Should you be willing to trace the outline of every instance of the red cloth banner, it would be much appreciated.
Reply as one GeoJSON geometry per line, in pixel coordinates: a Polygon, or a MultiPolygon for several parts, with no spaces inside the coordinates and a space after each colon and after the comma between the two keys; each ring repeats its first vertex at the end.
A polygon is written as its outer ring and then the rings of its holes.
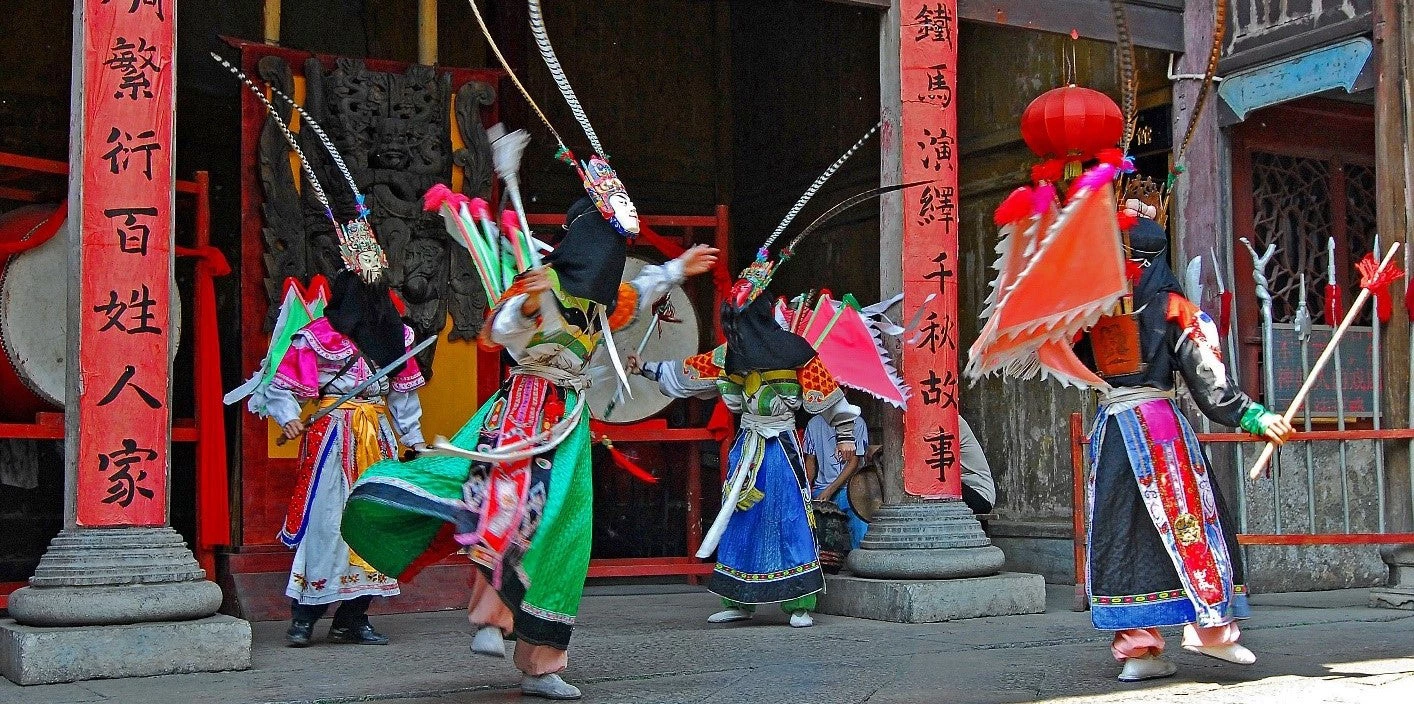
{"type": "Polygon", "coordinates": [[[76,66],[75,80],[83,80],[83,90],[74,110],[82,110],[81,137],[71,156],[71,169],[80,185],[71,196],[79,206],[82,264],[77,299],[72,301],[80,317],[78,404],[67,412],[80,414],[77,442],[77,521],[80,526],[161,526],[167,524],[170,424],[169,320],[172,285],[174,174],[172,164],[175,67],[175,0],[84,0],[80,66],[76,66]]]}
{"type": "Polygon", "coordinates": [[[959,204],[957,136],[957,60],[958,24],[956,0],[926,2],[903,0],[900,4],[900,60],[901,110],[899,124],[893,126],[892,143],[901,149],[903,183],[929,179],[930,183],[903,191],[903,319],[918,319],[918,325],[904,336],[901,369],[905,382],[914,390],[904,413],[903,486],[910,495],[933,498],[961,496],[959,412],[958,250],[959,204]]]}

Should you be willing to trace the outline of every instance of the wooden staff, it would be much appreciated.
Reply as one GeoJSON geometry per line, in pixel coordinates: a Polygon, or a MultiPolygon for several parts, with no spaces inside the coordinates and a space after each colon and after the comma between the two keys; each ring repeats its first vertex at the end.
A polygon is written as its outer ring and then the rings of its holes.
{"type": "MultiPolygon", "coordinates": [[[[1296,412],[1311,390],[1325,365],[1335,353],[1341,338],[1357,317],[1371,295],[1370,288],[1362,288],[1360,293],[1334,333],[1283,416],[1288,423],[1294,418],[1296,412]]],[[[1249,473],[1249,477],[1253,479],[1260,477],[1276,450],[1276,444],[1268,440],[1261,455],[1249,473]]],[[[1371,279],[1378,279],[1392,261],[1400,245],[1397,241],[1392,246],[1371,279]]]]}

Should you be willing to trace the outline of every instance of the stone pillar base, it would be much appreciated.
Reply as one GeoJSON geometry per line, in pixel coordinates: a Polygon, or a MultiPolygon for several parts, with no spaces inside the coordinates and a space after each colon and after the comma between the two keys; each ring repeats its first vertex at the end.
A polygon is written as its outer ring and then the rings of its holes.
{"type": "Polygon", "coordinates": [[[223,614],[191,621],[146,623],[110,626],[40,627],[21,625],[12,620],[0,620],[0,674],[19,685],[53,684],[103,678],[114,678],[249,669],[251,665],[251,629],[247,622],[223,614]]]}
{"type": "Polygon", "coordinates": [[[1046,593],[1044,580],[1040,575],[1003,572],[992,576],[941,580],[898,580],[862,578],[849,575],[827,576],[827,589],[819,598],[817,609],[821,613],[900,623],[932,623],[979,617],[1045,613],[1046,593]]]}
{"type": "Polygon", "coordinates": [[[228,616],[215,616],[223,598],[219,587],[208,580],[179,534],[169,527],[64,530],[51,543],[27,586],[12,593],[8,604],[11,620],[0,621],[0,674],[20,685],[71,682],[81,680],[246,669],[250,668],[251,632],[248,622],[228,616]]]}
{"type": "Polygon", "coordinates": [[[1046,600],[1044,577],[1019,573],[998,573],[1004,562],[1004,553],[991,542],[970,510],[961,500],[883,506],[874,516],[860,548],[850,552],[846,561],[852,575],[827,577],[827,589],[818,602],[822,613],[908,623],[942,622],[957,619],[1044,612],[1046,600]]]}
{"type": "Polygon", "coordinates": [[[1384,547],[1381,551],[1381,556],[1389,567],[1389,579],[1386,586],[1373,588],[1370,593],[1369,605],[1373,608],[1390,608],[1406,610],[1414,610],[1414,546],[1400,545],[1384,547]]]}

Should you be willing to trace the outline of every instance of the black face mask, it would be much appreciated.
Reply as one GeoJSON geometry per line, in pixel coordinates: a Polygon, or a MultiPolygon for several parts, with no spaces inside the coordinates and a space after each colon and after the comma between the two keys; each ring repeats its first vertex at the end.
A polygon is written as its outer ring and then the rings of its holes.
{"type": "MultiPolygon", "coordinates": [[[[350,338],[358,350],[382,368],[389,365],[405,353],[404,325],[390,296],[388,286],[384,283],[369,284],[353,273],[345,271],[337,275],[332,285],[331,298],[325,310],[325,316],[335,330],[350,338]]],[[[402,370],[406,363],[397,368],[394,373],[402,370]]]]}
{"type": "Polygon", "coordinates": [[[800,368],[816,356],[816,352],[806,339],[784,329],[776,322],[772,307],[773,297],[769,291],[763,290],[753,301],[740,310],[725,301],[721,308],[721,323],[727,342],[725,365],[727,373],[740,374],[749,372],[800,368]]]}
{"type": "Polygon", "coordinates": [[[566,222],[567,234],[544,261],[555,270],[562,291],[576,297],[588,299],[605,306],[612,312],[616,302],[626,260],[627,242],[599,212],[587,196],[579,200],[567,211],[566,222]]]}

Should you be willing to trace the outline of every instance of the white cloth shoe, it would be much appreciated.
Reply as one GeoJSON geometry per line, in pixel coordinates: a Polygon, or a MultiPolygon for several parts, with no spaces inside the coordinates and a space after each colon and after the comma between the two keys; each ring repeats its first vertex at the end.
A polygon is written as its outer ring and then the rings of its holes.
{"type": "Polygon", "coordinates": [[[789,623],[792,628],[803,628],[813,626],[813,619],[808,611],[800,610],[792,613],[789,623]]]}
{"type": "Polygon", "coordinates": [[[1195,646],[1187,645],[1181,646],[1187,651],[1203,655],[1238,665],[1251,665],[1255,663],[1257,657],[1250,650],[1239,644],[1234,643],[1225,645],[1213,646],[1195,646]]]}
{"type": "Polygon", "coordinates": [[[1174,675],[1177,670],[1177,666],[1159,656],[1147,656],[1126,659],[1122,671],[1118,676],[1119,680],[1125,682],[1136,682],[1151,679],[1168,677],[1174,675]]]}
{"type": "Polygon", "coordinates": [[[521,693],[526,696],[531,696],[554,700],[579,700],[582,696],[581,691],[576,687],[567,683],[556,673],[539,676],[524,676],[521,685],[521,693]]]}
{"type": "Polygon", "coordinates": [[[473,653],[492,657],[505,658],[506,654],[504,637],[499,628],[492,626],[483,626],[475,633],[470,646],[473,653]]]}
{"type": "Polygon", "coordinates": [[[717,612],[709,616],[708,623],[715,624],[727,623],[747,620],[752,618],[752,612],[741,609],[734,608],[730,608],[725,610],[717,612]]]}

